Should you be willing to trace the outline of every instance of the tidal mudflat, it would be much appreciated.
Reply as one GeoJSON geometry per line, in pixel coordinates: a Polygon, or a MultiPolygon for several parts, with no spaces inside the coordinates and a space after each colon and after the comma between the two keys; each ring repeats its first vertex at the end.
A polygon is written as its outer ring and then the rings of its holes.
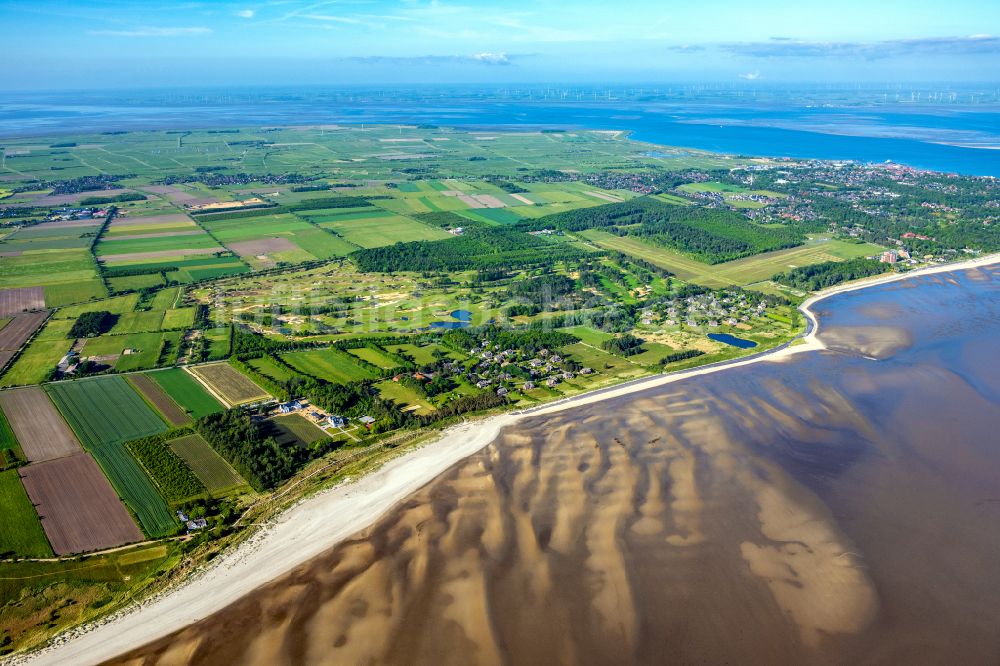
{"type": "Polygon", "coordinates": [[[827,349],[727,370],[521,422],[401,503],[372,527],[225,609],[117,660],[129,664],[580,663],[997,663],[1000,658],[1000,566],[1000,450],[996,434],[1000,425],[1000,269],[988,267],[919,277],[832,296],[816,307],[827,349]]]}

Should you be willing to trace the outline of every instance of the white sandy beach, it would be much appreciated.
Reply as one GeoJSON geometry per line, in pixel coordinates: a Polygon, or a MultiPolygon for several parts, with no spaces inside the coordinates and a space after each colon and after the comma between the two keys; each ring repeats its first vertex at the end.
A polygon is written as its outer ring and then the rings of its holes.
{"type": "Polygon", "coordinates": [[[400,501],[458,462],[483,448],[496,438],[501,429],[524,418],[553,413],[579,406],[753,363],[778,360],[802,352],[824,348],[817,336],[819,322],[810,308],[819,301],[836,294],[916,276],[978,267],[1000,262],[1000,254],[836,287],[809,298],[801,307],[813,325],[803,343],[728,364],[653,377],[555,402],[523,413],[511,413],[450,427],[435,441],[389,462],[374,472],[354,482],[342,484],[304,500],[281,515],[242,544],[221,557],[180,585],[143,603],[121,611],[108,618],[57,637],[49,647],[35,653],[10,657],[5,663],[45,665],[86,665],[99,663],[178,630],[226,607],[232,602],[275,579],[377,521],[400,501]]]}

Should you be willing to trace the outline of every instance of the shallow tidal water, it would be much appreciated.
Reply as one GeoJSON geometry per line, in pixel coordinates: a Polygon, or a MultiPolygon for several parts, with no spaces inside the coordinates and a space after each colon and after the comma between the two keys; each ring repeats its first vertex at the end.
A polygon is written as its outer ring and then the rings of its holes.
{"type": "Polygon", "coordinates": [[[998,664],[1000,655],[1000,267],[920,277],[836,296],[819,303],[821,337],[830,348],[695,378],[550,416],[530,418],[413,495],[369,529],[215,615],[118,660],[130,664],[621,664],[625,663],[998,664]]]}

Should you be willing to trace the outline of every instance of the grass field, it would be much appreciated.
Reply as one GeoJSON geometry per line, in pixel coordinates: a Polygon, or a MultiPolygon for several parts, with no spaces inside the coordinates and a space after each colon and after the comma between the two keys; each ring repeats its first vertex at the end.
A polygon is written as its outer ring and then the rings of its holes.
{"type": "Polygon", "coordinates": [[[0,379],[0,386],[11,386],[37,384],[46,380],[60,358],[70,350],[73,341],[65,337],[73,322],[68,320],[62,321],[50,319],[12,365],[8,369],[0,379]]]}
{"type": "Polygon", "coordinates": [[[444,353],[448,357],[455,360],[463,360],[467,357],[441,345],[435,344],[420,346],[412,344],[402,344],[398,345],[390,345],[385,348],[394,353],[407,355],[413,358],[414,362],[419,365],[423,365],[430,364],[436,361],[433,352],[437,350],[444,353]]]}
{"type": "Polygon", "coordinates": [[[131,548],[124,551],[89,557],[84,561],[28,561],[0,563],[0,598],[17,601],[4,606],[3,616],[6,633],[12,639],[12,647],[25,647],[38,644],[52,632],[56,632],[106,611],[108,605],[127,596],[146,585],[151,575],[173,560],[176,546],[171,543],[131,548]]]}
{"type": "Polygon", "coordinates": [[[297,414],[278,416],[270,419],[269,424],[275,438],[282,445],[306,446],[317,440],[328,436],[325,432],[302,416],[297,414]]]}
{"type": "Polygon", "coordinates": [[[402,410],[408,407],[417,414],[426,414],[434,411],[434,407],[424,398],[412,389],[391,380],[386,380],[375,385],[379,392],[382,398],[394,401],[402,410]]]}
{"type": "Polygon", "coordinates": [[[389,245],[398,242],[407,242],[421,240],[437,240],[451,237],[447,232],[421,223],[405,217],[386,212],[383,217],[373,217],[362,219],[339,219],[319,223],[323,227],[332,230],[349,242],[360,247],[369,248],[389,245]]]}
{"type": "Polygon", "coordinates": [[[162,388],[147,375],[141,374],[129,374],[127,379],[132,385],[164,418],[167,422],[174,426],[190,423],[191,419],[184,409],[179,406],[162,388]]]}
{"type": "Polygon", "coordinates": [[[50,384],[45,388],[84,446],[90,448],[119,443],[158,433],[167,429],[164,422],[121,376],[104,376],[50,384]]]}
{"type": "Polygon", "coordinates": [[[869,244],[857,244],[839,240],[814,239],[799,247],[760,254],[755,256],[719,264],[711,265],[695,260],[676,251],[649,244],[635,238],[621,237],[598,230],[587,230],[580,234],[602,247],[634,256],[666,269],[683,280],[714,288],[743,285],[767,279],[775,274],[795,267],[871,255],[881,251],[880,247],[869,244]]]}
{"type": "Polygon", "coordinates": [[[114,362],[115,371],[124,372],[152,368],[158,365],[174,363],[183,331],[168,331],[164,332],[133,333],[121,335],[105,335],[86,340],[82,353],[89,356],[120,355],[114,362]],[[130,354],[124,351],[130,349],[130,354]]]}
{"type": "Polygon", "coordinates": [[[169,441],[168,446],[188,465],[197,477],[213,495],[223,495],[248,487],[246,483],[226,461],[208,445],[200,435],[195,434],[169,441]]]}
{"type": "Polygon", "coordinates": [[[17,469],[0,472],[0,507],[3,507],[3,518],[0,522],[0,557],[6,557],[10,554],[22,557],[34,557],[39,558],[52,556],[52,550],[45,535],[38,517],[22,485],[17,469]]]}
{"type": "Polygon", "coordinates": [[[373,378],[374,376],[370,371],[356,363],[349,354],[333,349],[318,349],[284,354],[282,358],[290,365],[301,372],[332,382],[341,383],[373,378]]]}
{"type": "Polygon", "coordinates": [[[365,347],[347,350],[349,354],[355,356],[376,366],[385,369],[393,368],[400,364],[384,353],[376,349],[365,347]]]}
{"type": "Polygon", "coordinates": [[[121,376],[105,376],[95,378],[50,384],[46,388],[55,403],[88,451],[92,453],[119,494],[132,510],[149,536],[163,536],[174,531],[176,523],[167,506],[150,479],[124,447],[124,442],[165,431],[166,425],[121,376]]]}
{"type": "Polygon", "coordinates": [[[279,382],[284,382],[299,375],[286,367],[266,356],[261,358],[249,359],[246,363],[263,375],[279,382]]]}
{"type": "Polygon", "coordinates": [[[193,418],[200,418],[209,414],[220,412],[225,408],[193,377],[181,368],[172,368],[165,370],[153,372],[146,374],[158,385],[193,418]]]}
{"type": "Polygon", "coordinates": [[[268,393],[259,387],[251,380],[227,363],[213,363],[189,368],[190,373],[205,384],[211,392],[232,406],[258,401],[270,397],[268,393]]]}

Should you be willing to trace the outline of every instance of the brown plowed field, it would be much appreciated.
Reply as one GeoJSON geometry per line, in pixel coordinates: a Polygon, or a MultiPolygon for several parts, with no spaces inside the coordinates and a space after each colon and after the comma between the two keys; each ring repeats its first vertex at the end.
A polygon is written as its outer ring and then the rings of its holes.
{"type": "Polygon", "coordinates": [[[34,310],[43,309],[45,305],[44,298],[44,289],[40,287],[25,287],[0,290],[0,316],[5,316],[22,312],[26,310],[34,310]]]}
{"type": "Polygon", "coordinates": [[[273,237],[247,241],[233,242],[228,243],[228,247],[239,255],[244,257],[270,254],[276,252],[293,251],[302,249],[286,238],[280,237],[273,237]]]}
{"type": "Polygon", "coordinates": [[[210,248],[199,248],[167,250],[144,252],[123,253],[117,254],[103,255],[98,258],[102,261],[108,262],[121,261],[137,261],[149,259],[157,259],[165,257],[182,256],[188,256],[212,254],[220,250],[217,246],[210,248]]]}
{"type": "Polygon", "coordinates": [[[131,217],[127,216],[117,217],[111,222],[110,229],[113,229],[124,226],[157,226],[161,225],[170,226],[183,225],[191,223],[191,219],[186,215],[178,213],[171,214],[131,217]]]}
{"type": "MultiPolygon", "coordinates": [[[[24,343],[47,318],[48,312],[42,311],[15,315],[0,331],[0,358],[7,353],[7,358],[19,349],[24,343]]],[[[5,365],[5,361],[0,363],[0,369],[5,365]]]]}
{"type": "Polygon", "coordinates": [[[26,492],[36,508],[46,534],[55,553],[61,555],[104,549],[143,540],[142,534],[97,464],[89,454],[80,453],[72,456],[30,465],[20,470],[26,492]]]}
{"type": "Polygon", "coordinates": [[[152,379],[145,375],[128,375],[128,380],[167,420],[172,425],[177,426],[190,423],[191,419],[184,410],[165,393],[152,379]]]}
{"type": "Polygon", "coordinates": [[[0,392],[0,405],[25,455],[30,462],[44,461],[76,454],[81,451],[80,445],[64,420],[46,394],[38,386],[0,392]]]}

